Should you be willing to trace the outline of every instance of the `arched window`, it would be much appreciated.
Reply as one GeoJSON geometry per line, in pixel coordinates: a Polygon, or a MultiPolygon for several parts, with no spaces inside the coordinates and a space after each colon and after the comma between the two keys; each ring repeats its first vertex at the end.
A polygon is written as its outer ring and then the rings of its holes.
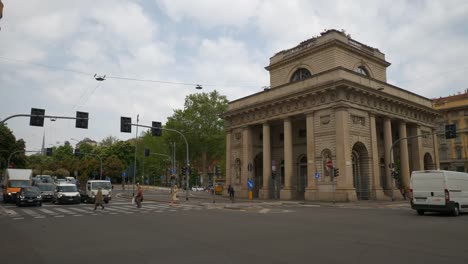
{"type": "Polygon", "coordinates": [[[301,81],[310,77],[311,77],[312,73],[311,75],[310,71],[304,68],[300,68],[296,70],[292,76],[290,82],[292,82],[301,81]]]}
{"type": "Polygon", "coordinates": [[[355,69],[355,73],[356,72],[363,75],[367,76],[371,76],[370,75],[368,71],[365,67],[366,66],[361,66],[363,65],[359,66],[355,69]]]}

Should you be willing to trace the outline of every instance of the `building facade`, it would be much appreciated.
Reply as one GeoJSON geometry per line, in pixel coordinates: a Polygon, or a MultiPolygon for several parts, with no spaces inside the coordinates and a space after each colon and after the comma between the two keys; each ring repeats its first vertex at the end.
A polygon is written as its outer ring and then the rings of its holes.
{"type": "Polygon", "coordinates": [[[441,169],[454,171],[467,172],[468,170],[468,94],[468,90],[465,90],[464,93],[456,95],[434,99],[433,104],[434,109],[438,110],[441,114],[440,118],[437,119],[438,131],[445,131],[445,125],[455,124],[457,128],[457,137],[453,139],[446,139],[443,133],[439,134],[439,143],[440,165],[441,169]]]}
{"type": "Polygon", "coordinates": [[[385,55],[378,50],[353,40],[350,36],[335,30],[329,30],[290,49],[279,52],[270,59],[270,63],[266,68],[270,74],[270,87],[261,92],[230,102],[227,111],[223,115],[226,128],[226,183],[234,186],[237,195],[247,198],[248,192],[247,180],[253,179],[253,197],[263,198],[349,201],[371,199],[388,199],[397,186],[408,186],[411,170],[437,168],[438,160],[437,145],[437,137],[432,136],[435,131],[435,120],[438,115],[432,108],[432,100],[386,83],[386,68],[391,64],[385,60],[385,55]],[[391,173],[390,164],[394,164],[400,176],[394,181],[391,173]],[[339,177],[333,177],[331,167],[339,169],[339,177]],[[423,135],[410,140],[398,140],[416,135],[423,135]]]}

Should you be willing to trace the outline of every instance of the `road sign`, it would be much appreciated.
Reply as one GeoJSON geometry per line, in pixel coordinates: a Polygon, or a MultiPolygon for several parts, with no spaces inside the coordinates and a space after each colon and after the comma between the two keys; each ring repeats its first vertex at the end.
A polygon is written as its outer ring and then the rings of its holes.
{"type": "Polygon", "coordinates": [[[250,163],[248,165],[248,171],[251,172],[253,171],[253,165],[254,164],[250,163]]]}
{"type": "Polygon", "coordinates": [[[247,184],[247,185],[249,189],[253,189],[254,185],[254,181],[252,179],[248,179],[247,184]]]}
{"type": "Polygon", "coordinates": [[[327,168],[331,169],[333,165],[332,162],[332,160],[330,159],[326,161],[328,162],[326,164],[327,168]]]}
{"type": "Polygon", "coordinates": [[[126,177],[126,173],[125,170],[122,174],[122,177],[125,178],[126,177]]]}
{"type": "Polygon", "coordinates": [[[170,173],[173,174],[175,173],[175,169],[173,167],[170,169],[170,173]]]}
{"type": "Polygon", "coordinates": [[[318,179],[320,178],[320,174],[317,170],[315,173],[315,178],[318,179]]]}

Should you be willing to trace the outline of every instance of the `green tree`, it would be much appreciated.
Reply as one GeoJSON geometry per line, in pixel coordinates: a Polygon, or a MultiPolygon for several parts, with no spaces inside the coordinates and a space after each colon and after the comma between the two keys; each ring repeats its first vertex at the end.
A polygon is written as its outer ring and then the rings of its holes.
{"type": "Polygon", "coordinates": [[[111,146],[117,142],[119,141],[117,137],[111,136],[109,136],[105,138],[98,144],[101,146],[111,146]]]}
{"type": "MultiPolygon", "coordinates": [[[[226,97],[221,95],[216,91],[208,93],[192,94],[186,97],[183,110],[175,110],[173,115],[169,117],[165,127],[177,130],[185,135],[190,147],[190,160],[199,160],[202,165],[203,173],[206,177],[206,172],[208,160],[225,160],[225,143],[224,122],[219,116],[227,110],[228,102],[226,97]]],[[[180,143],[180,136],[172,133],[165,139],[171,141],[177,140],[180,143]]],[[[177,149],[178,157],[182,157],[178,153],[185,153],[185,144],[178,144],[177,149]]]]}
{"type": "Polygon", "coordinates": [[[113,155],[105,159],[104,166],[105,176],[107,176],[114,180],[112,181],[114,182],[121,178],[122,172],[124,171],[125,167],[123,163],[116,155],[113,155]]]}
{"type": "MultiPolygon", "coordinates": [[[[25,151],[25,143],[23,139],[16,140],[16,138],[10,129],[4,124],[0,124],[0,170],[7,168],[7,161],[9,157],[13,152],[20,151],[25,151]]],[[[20,152],[22,153],[17,153],[12,156],[10,162],[11,165],[16,168],[25,168],[26,164],[26,156],[24,152],[20,152]]]]}
{"type": "Polygon", "coordinates": [[[60,178],[62,178],[70,176],[70,172],[67,170],[63,168],[59,168],[59,169],[55,171],[55,175],[60,178]]]}

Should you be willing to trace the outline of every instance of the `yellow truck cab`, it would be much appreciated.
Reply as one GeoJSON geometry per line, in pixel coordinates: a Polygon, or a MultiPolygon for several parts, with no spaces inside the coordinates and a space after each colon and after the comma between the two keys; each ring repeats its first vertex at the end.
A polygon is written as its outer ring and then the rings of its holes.
{"type": "Polygon", "coordinates": [[[4,175],[3,190],[3,202],[5,203],[12,202],[16,202],[17,192],[19,192],[21,188],[27,186],[31,186],[32,182],[32,169],[7,169],[4,175]]]}

